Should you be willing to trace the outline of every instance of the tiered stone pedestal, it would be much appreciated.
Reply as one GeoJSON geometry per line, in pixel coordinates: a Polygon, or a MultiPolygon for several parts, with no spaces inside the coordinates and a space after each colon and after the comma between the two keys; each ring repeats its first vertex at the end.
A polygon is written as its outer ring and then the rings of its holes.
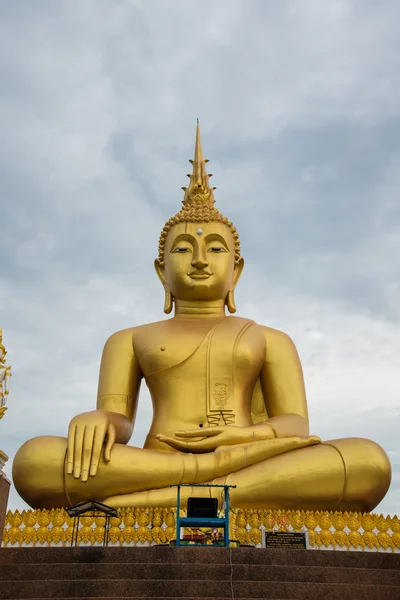
{"type": "Polygon", "coordinates": [[[5,475],[2,469],[7,461],[8,457],[4,452],[0,450],[0,546],[3,537],[3,533],[7,511],[8,500],[10,488],[11,483],[10,482],[5,475]]]}
{"type": "Polygon", "coordinates": [[[395,554],[355,552],[350,553],[322,551],[242,548],[235,549],[186,547],[177,548],[155,546],[146,548],[131,547],[125,548],[0,548],[0,598],[8,600],[42,598],[112,598],[117,599],[172,598],[227,600],[232,598],[252,600],[257,598],[272,599],[320,600],[400,600],[400,556],[395,554]]]}

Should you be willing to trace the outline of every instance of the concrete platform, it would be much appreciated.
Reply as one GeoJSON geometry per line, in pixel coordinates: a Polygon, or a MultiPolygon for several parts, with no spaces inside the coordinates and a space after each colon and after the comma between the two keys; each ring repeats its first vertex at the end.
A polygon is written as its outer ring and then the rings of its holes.
{"type": "Polygon", "coordinates": [[[124,547],[114,548],[83,547],[79,548],[0,548],[0,600],[24,599],[117,598],[173,598],[226,600],[233,598],[247,599],[346,600],[400,600],[400,555],[375,553],[239,548],[235,549],[215,548],[124,547]]]}

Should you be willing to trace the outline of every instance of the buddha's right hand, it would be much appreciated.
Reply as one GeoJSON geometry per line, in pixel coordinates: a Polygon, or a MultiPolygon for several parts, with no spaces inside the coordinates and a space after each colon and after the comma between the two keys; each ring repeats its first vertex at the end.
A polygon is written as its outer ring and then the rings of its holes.
{"type": "Polygon", "coordinates": [[[109,462],[111,458],[111,451],[116,439],[116,429],[110,417],[109,411],[98,410],[84,413],[73,418],[69,426],[67,448],[67,461],[66,470],[67,474],[73,474],[74,478],[79,479],[83,482],[87,481],[89,476],[96,476],[102,450],[105,443],[104,454],[104,461],[109,462]]]}

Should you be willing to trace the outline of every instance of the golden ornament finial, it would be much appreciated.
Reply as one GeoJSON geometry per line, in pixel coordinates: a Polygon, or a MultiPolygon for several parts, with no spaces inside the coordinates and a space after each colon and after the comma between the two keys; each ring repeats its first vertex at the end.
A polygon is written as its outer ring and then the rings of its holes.
{"type": "Polygon", "coordinates": [[[6,349],[3,344],[3,335],[2,328],[0,328],[0,351],[2,351],[2,355],[0,357],[0,363],[4,363],[5,361],[5,357],[7,353],[6,349]]]}
{"type": "Polygon", "coordinates": [[[190,181],[189,187],[184,187],[182,188],[185,192],[183,203],[184,207],[191,204],[204,203],[211,207],[215,202],[213,194],[213,190],[217,188],[211,188],[209,184],[209,179],[212,175],[207,175],[205,166],[208,160],[204,159],[202,150],[200,128],[199,120],[197,119],[195,148],[194,153],[194,159],[188,161],[193,165],[193,170],[192,174],[188,174],[190,181]]]}
{"type": "Polygon", "coordinates": [[[0,328],[0,421],[4,415],[4,414],[7,409],[6,404],[8,398],[9,392],[9,382],[11,375],[11,366],[6,366],[6,356],[7,352],[5,347],[2,342],[3,340],[3,335],[2,328],[0,328]]]}

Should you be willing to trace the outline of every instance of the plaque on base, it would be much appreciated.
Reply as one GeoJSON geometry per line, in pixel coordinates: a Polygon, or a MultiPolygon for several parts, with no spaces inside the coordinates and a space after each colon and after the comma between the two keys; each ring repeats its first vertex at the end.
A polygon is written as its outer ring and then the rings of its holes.
{"type": "Polygon", "coordinates": [[[265,544],[266,548],[278,548],[301,549],[307,549],[306,537],[306,533],[302,532],[293,532],[271,531],[265,531],[265,544]]]}

